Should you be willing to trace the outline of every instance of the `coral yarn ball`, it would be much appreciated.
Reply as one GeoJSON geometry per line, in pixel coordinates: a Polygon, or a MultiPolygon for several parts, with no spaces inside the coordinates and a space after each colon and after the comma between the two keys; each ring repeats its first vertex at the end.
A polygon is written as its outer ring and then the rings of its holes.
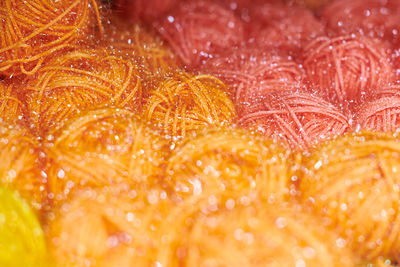
{"type": "Polygon", "coordinates": [[[353,109],[355,104],[372,95],[375,90],[388,84],[393,78],[393,69],[388,56],[382,43],[362,36],[356,36],[343,36],[332,38],[328,38],[324,37],[318,38],[305,47],[304,52],[304,69],[313,87],[313,90],[319,91],[327,100],[335,103],[339,103],[341,107],[353,109]]]}
{"type": "Polygon", "coordinates": [[[0,75],[11,76],[9,75],[32,74],[37,72],[43,63],[57,51],[64,49],[90,33],[90,29],[94,23],[97,15],[98,24],[101,26],[97,4],[96,0],[62,0],[58,1],[42,0],[32,0],[28,1],[18,0],[5,0],[0,2],[0,75]]]}
{"type": "Polygon", "coordinates": [[[350,120],[339,110],[332,104],[320,98],[309,93],[295,92],[280,92],[282,93],[271,94],[262,102],[251,107],[251,109],[239,119],[241,125],[255,129],[267,136],[275,139],[283,141],[295,149],[306,150],[320,141],[340,135],[346,132],[350,126],[350,120]]]}
{"type": "Polygon", "coordinates": [[[399,223],[399,187],[400,183],[399,174],[400,147],[399,139],[389,134],[367,132],[359,134],[350,134],[322,145],[309,156],[303,159],[304,170],[300,182],[301,199],[323,217],[326,226],[336,230],[340,236],[341,244],[347,244],[364,261],[372,261],[380,257],[387,257],[395,262],[399,260],[398,254],[400,243],[398,227],[399,223]]]}
{"type": "Polygon", "coordinates": [[[324,228],[319,220],[297,208],[282,208],[278,205],[229,205],[218,209],[206,208],[213,205],[211,200],[208,204],[200,202],[187,201],[171,211],[164,224],[164,237],[158,251],[157,260],[164,266],[297,266],[354,266],[353,257],[348,249],[338,247],[335,243],[336,235],[324,228]]]}
{"type": "Polygon", "coordinates": [[[251,26],[259,25],[257,28],[253,28],[254,32],[258,31],[263,27],[267,26],[272,22],[281,20],[291,15],[297,9],[291,6],[289,6],[279,1],[259,1],[254,4],[249,6],[248,15],[244,17],[245,21],[251,23],[251,26]]]}
{"type": "Polygon", "coordinates": [[[225,92],[226,90],[225,84],[213,76],[205,75],[199,75],[195,76],[188,73],[179,73],[161,83],[159,87],[151,92],[150,96],[146,101],[143,113],[144,118],[148,120],[155,128],[159,129],[166,135],[173,138],[182,138],[188,133],[213,126],[228,126],[233,122],[236,116],[235,110],[233,104],[225,92]]]}
{"type": "Polygon", "coordinates": [[[133,113],[127,110],[110,108],[91,111],[69,120],[62,130],[54,136],[54,141],[46,144],[48,159],[47,171],[49,190],[53,196],[54,202],[64,199],[76,188],[89,187],[93,188],[111,185],[125,184],[135,186],[142,183],[154,183],[160,178],[165,158],[165,143],[154,130],[150,129],[133,113]]]}
{"type": "Polygon", "coordinates": [[[28,81],[24,89],[24,99],[27,103],[27,115],[31,127],[36,135],[43,137],[49,136],[62,126],[67,119],[85,111],[103,107],[126,107],[133,110],[138,110],[141,103],[142,87],[135,63],[113,55],[110,50],[99,47],[95,49],[77,49],[73,51],[55,56],[52,60],[47,62],[36,74],[35,78],[28,81]]]}
{"type": "Polygon", "coordinates": [[[369,102],[365,103],[361,105],[358,112],[356,116],[357,122],[358,127],[363,130],[375,131],[380,132],[397,132],[400,128],[400,122],[399,118],[400,112],[400,95],[395,95],[393,96],[385,96],[369,102]]]}
{"type": "Polygon", "coordinates": [[[142,21],[150,23],[159,18],[167,12],[177,5],[180,0],[117,0],[113,1],[114,9],[119,13],[125,18],[132,20],[138,21],[142,21]]]}
{"type": "Polygon", "coordinates": [[[35,137],[29,134],[28,130],[15,125],[9,125],[1,122],[0,127],[0,182],[4,186],[17,190],[19,194],[34,210],[39,211],[44,209],[47,204],[47,193],[48,195],[46,175],[44,172],[44,155],[35,137]]]}
{"type": "Polygon", "coordinates": [[[48,222],[48,230],[46,234],[50,252],[59,266],[150,266],[155,261],[156,249],[159,243],[158,233],[157,229],[170,209],[168,203],[165,199],[165,192],[154,188],[140,189],[121,188],[114,186],[100,189],[89,189],[77,191],[71,199],[55,210],[48,222]]]}
{"type": "Polygon", "coordinates": [[[170,13],[166,18],[158,23],[157,28],[161,35],[168,43],[182,62],[190,67],[194,67],[200,64],[204,60],[211,57],[215,51],[227,49],[244,41],[244,24],[232,11],[210,1],[190,1],[188,2],[182,2],[174,12],[170,13]]]}
{"type": "Polygon", "coordinates": [[[1,266],[8,266],[12,267],[25,266],[46,266],[47,251],[42,229],[34,213],[30,208],[16,193],[1,187],[0,190],[0,212],[1,216],[0,233],[0,260],[1,266]]]}
{"type": "Polygon", "coordinates": [[[340,35],[355,33],[365,35],[370,37],[388,41],[394,44],[400,40],[400,27],[398,23],[400,19],[400,5],[398,2],[389,0],[368,0],[370,1],[356,0],[351,1],[343,0],[330,1],[332,2],[325,6],[321,13],[321,19],[326,25],[331,34],[340,35]]]}
{"type": "Polygon", "coordinates": [[[247,42],[254,43],[259,47],[265,49],[271,47],[278,48],[294,56],[298,55],[303,47],[309,42],[320,36],[325,36],[325,27],[314,15],[311,11],[304,9],[292,7],[294,11],[287,11],[288,15],[271,21],[263,27],[256,20],[250,28],[254,27],[255,29],[250,31],[249,41],[247,42]]]}
{"type": "Polygon", "coordinates": [[[290,166],[291,158],[285,149],[271,141],[252,134],[244,130],[222,129],[214,129],[199,133],[192,137],[188,136],[185,140],[174,149],[168,162],[165,180],[179,197],[185,199],[190,197],[219,196],[225,195],[224,199],[246,197],[253,200],[255,196],[261,199],[272,202],[278,199],[281,200],[288,196],[290,189],[290,180],[293,174],[290,166]]]}
{"type": "Polygon", "coordinates": [[[242,113],[256,103],[261,101],[266,95],[272,92],[286,90],[297,90],[303,83],[305,76],[304,72],[301,66],[295,62],[288,56],[274,50],[266,52],[253,47],[244,48],[240,47],[227,50],[218,54],[203,65],[201,69],[204,73],[208,72],[221,79],[227,86],[230,95],[236,105],[239,114],[243,114],[242,113]]]}

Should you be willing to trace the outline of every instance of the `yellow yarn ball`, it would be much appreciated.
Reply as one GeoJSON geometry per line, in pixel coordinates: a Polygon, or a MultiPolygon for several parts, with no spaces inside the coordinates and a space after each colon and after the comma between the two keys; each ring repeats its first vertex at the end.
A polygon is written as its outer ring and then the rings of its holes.
{"type": "Polygon", "coordinates": [[[17,267],[25,266],[27,267],[46,266],[46,246],[45,241],[41,227],[34,213],[24,201],[19,198],[16,194],[1,187],[0,188],[0,266],[17,267]]]}

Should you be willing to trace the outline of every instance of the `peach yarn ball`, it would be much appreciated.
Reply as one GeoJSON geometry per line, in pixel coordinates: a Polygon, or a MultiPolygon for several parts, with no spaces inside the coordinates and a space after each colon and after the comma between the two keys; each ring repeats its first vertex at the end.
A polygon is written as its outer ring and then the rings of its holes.
{"type": "Polygon", "coordinates": [[[229,206],[217,209],[208,209],[206,203],[187,201],[170,212],[163,225],[163,238],[159,246],[157,259],[162,266],[170,267],[181,266],[318,266],[354,266],[353,258],[347,248],[341,248],[336,245],[337,236],[322,226],[319,220],[303,212],[299,208],[283,207],[279,205],[243,205],[229,206]]]}
{"type": "Polygon", "coordinates": [[[76,191],[71,199],[58,207],[49,218],[46,234],[50,251],[58,266],[105,266],[150,266],[155,260],[156,250],[159,245],[158,229],[163,221],[170,208],[166,198],[165,192],[156,188],[138,188],[118,187],[114,186],[95,189],[89,189],[76,191]]]}
{"type": "Polygon", "coordinates": [[[288,196],[291,189],[291,180],[293,173],[291,166],[291,157],[287,151],[276,143],[241,129],[218,129],[206,130],[193,136],[189,136],[173,150],[166,168],[165,180],[170,186],[178,197],[184,199],[192,196],[197,197],[225,195],[229,198],[236,196],[251,199],[257,198],[272,202],[284,199],[288,196]]]}
{"type": "Polygon", "coordinates": [[[119,109],[98,109],[69,120],[62,130],[54,136],[54,141],[50,141],[46,145],[48,157],[48,177],[49,189],[53,195],[53,199],[56,203],[65,198],[75,189],[89,186],[94,188],[109,185],[116,185],[120,184],[135,185],[142,183],[156,183],[162,173],[162,167],[166,158],[165,151],[166,142],[160,138],[158,133],[151,129],[133,113],[127,110],[119,109]]]}
{"type": "Polygon", "coordinates": [[[352,248],[361,261],[373,261],[381,257],[387,257],[394,261],[399,261],[398,253],[400,245],[399,202],[400,181],[399,177],[400,143],[398,137],[389,134],[364,132],[360,134],[349,134],[321,145],[308,156],[303,158],[303,173],[299,178],[300,199],[318,214],[323,217],[324,225],[337,231],[340,236],[340,242],[352,248]]]}

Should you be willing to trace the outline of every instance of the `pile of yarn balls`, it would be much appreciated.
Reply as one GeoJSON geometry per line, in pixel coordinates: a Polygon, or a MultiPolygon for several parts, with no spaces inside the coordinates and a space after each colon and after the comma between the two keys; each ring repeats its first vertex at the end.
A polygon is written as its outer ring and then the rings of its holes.
{"type": "Polygon", "coordinates": [[[301,0],[297,1],[259,0],[57,0],[1,0],[0,9],[0,266],[9,266],[398,266],[400,258],[400,0],[301,0]]]}

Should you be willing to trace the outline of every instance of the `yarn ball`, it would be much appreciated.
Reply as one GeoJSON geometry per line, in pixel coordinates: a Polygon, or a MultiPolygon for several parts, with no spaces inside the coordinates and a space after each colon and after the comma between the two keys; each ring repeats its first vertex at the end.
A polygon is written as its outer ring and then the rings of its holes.
{"type": "Polygon", "coordinates": [[[264,100],[256,105],[251,106],[247,113],[240,117],[239,123],[244,126],[255,129],[265,135],[288,144],[295,149],[306,150],[321,141],[330,138],[343,134],[350,128],[350,120],[337,108],[332,104],[315,95],[305,92],[299,92],[283,91],[281,92],[268,95],[264,100]]]}
{"type": "Polygon", "coordinates": [[[14,125],[23,123],[23,109],[24,105],[18,98],[18,96],[15,91],[14,85],[12,83],[8,84],[4,82],[0,81],[0,121],[9,124],[14,125]]]}
{"type": "Polygon", "coordinates": [[[24,100],[28,104],[27,116],[30,122],[30,126],[35,134],[42,137],[48,136],[61,127],[65,120],[86,110],[104,107],[126,107],[136,111],[140,106],[142,89],[136,65],[132,62],[113,55],[110,50],[99,47],[95,49],[79,49],[56,56],[46,63],[36,74],[35,78],[28,81],[24,88],[24,100]]]}
{"type": "MultiPolygon", "coordinates": [[[[214,0],[214,2],[218,2],[217,3],[222,5],[227,8],[231,9],[231,10],[236,12],[240,14],[243,9],[248,9],[252,3],[257,2],[254,0],[214,0]]],[[[269,0],[271,1],[273,0],[269,0]]]]}
{"type": "Polygon", "coordinates": [[[118,14],[122,15],[125,18],[130,20],[139,21],[150,23],[161,17],[175,6],[178,4],[179,0],[117,0],[113,2],[114,8],[118,14]]]}
{"type": "Polygon", "coordinates": [[[157,28],[162,37],[166,40],[183,63],[191,67],[195,67],[207,58],[211,58],[215,51],[222,50],[236,45],[244,41],[244,24],[231,10],[227,9],[220,5],[206,0],[199,1],[184,1],[171,13],[158,23],[157,28]]]}
{"type": "Polygon", "coordinates": [[[199,197],[224,195],[231,199],[235,195],[239,198],[253,199],[257,198],[272,202],[283,199],[288,196],[290,189],[290,184],[293,173],[290,166],[291,158],[287,150],[269,140],[265,140],[261,137],[239,129],[211,129],[188,137],[174,149],[167,164],[165,179],[179,199],[184,199],[192,196],[199,197]]]}
{"type": "Polygon", "coordinates": [[[159,247],[157,259],[162,266],[303,266],[354,266],[353,258],[348,249],[336,245],[336,235],[323,227],[320,221],[309,214],[302,212],[300,208],[282,207],[278,205],[242,205],[230,206],[210,211],[204,203],[199,204],[191,201],[178,206],[170,212],[164,223],[164,235],[159,247]]]}
{"type": "Polygon", "coordinates": [[[275,50],[261,51],[257,48],[253,47],[240,47],[238,48],[232,48],[218,54],[213,58],[207,61],[200,70],[205,73],[210,73],[221,79],[227,85],[230,96],[236,105],[237,110],[239,114],[243,113],[254,104],[261,101],[268,94],[275,91],[290,90],[295,90],[304,85],[304,79],[305,75],[301,66],[295,62],[288,56],[275,50]]]}
{"type": "Polygon", "coordinates": [[[48,158],[48,166],[47,170],[49,190],[55,203],[67,197],[75,188],[90,187],[97,187],[122,184],[135,185],[139,183],[152,183],[161,177],[165,154],[165,143],[154,130],[150,129],[133,113],[127,110],[109,108],[91,111],[69,120],[67,124],[54,136],[54,140],[49,140],[46,145],[48,158]]]}
{"type": "Polygon", "coordinates": [[[199,75],[195,76],[191,74],[182,72],[177,74],[161,83],[157,89],[151,92],[150,96],[146,101],[143,113],[143,117],[149,121],[155,128],[162,130],[165,135],[174,138],[181,138],[191,132],[213,126],[226,126],[231,124],[235,118],[235,110],[233,104],[225,92],[226,88],[225,84],[213,76],[205,75],[199,75]]]}
{"type": "Polygon", "coordinates": [[[164,191],[153,188],[142,189],[136,188],[130,189],[125,187],[121,188],[113,186],[100,189],[89,189],[76,191],[71,200],[63,204],[53,212],[48,222],[48,229],[46,233],[50,251],[57,263],[62,266],[150,266],[155,258],[155,250],[158,246],[157,229],[170,209],[164,191]]]}
{"type": "Polygon", "coordinates": [[[254,32],[258,31],[262,28],[269,25],[271,22],[278,21],[286,17],[290,16],[292,12],[296,10],[296,8],[289,6],[284,3],[280,1],[256,1],[250,5],[247,11],[247,16],[243,17],[244,21],[250,23],[251,28],[254,32]],[[259,27],[254,28],[252,27],[258,26],[259,27]]]}
{"type": "Polygon", "coordinates": [[[283,2],[286,2],[290,4],[293,4],[305,7],[314,11],[318,11],[327,4],[331,0],[286,0],[283,2]]]}
{"type": "Polygon", "coordinates": [[[348,245],[364,261],[372,261],[381,256],[391,258],[395,263],[399,261],[400,232],[398,227],[399,223],[399,211],[398,207],[400,182],[399,177],[400,143],[398,138],[390,134],[365,132],[360,134],[350,134],[320,146],[309,156],[303,159],[303,173],[300,177],[299,187],[301,194],[300,200],[312,207],[314,211],[323,217],[326,226],[336,230],[340,236],[340,243],[348,245]]]}
{"type": "Polygon", "coordinates": [[[344,0],[335,0],[326,5],[321,12],[321,19],[326,26],[331,35],[342,35],[355,33],[387,41],[394,44],[398,43],[400,39],[400,27],[398,23],[400,19],[400,5],[398,1],[376,0],[362,1],[364,0],[354,0],[350,1],[344,0]]]}
{"type": "Polygon", "coordinates": [[[350,35],[352,36],[341,36],[333,38],[321,37],[316,39],[304,48],[304,69],[313,87],[313,90],[317,91],[329,101],[338,102],[341,107],[353,109],[355,105],[371,95],[375,89],[386,85],[393,79],[393,68],[389,61],[388,56],[382,43],[362,36],[350,35]]]}
{"type": "Polygon", "coordinates": [[[42,229],[34,213],[30,208],[17,194],[2,187],[0,187],[0,212],[1,216],[0,233],[0,265],[3,266],[17,267],[24,266],[46,266],[47,251],[42,229]]]}
{"type": "Polygon", "coordinates": [[[144,27],[137,24],[128,24],[124,21],[113,17],[105,29],[105,33],[100,42],[103,46],[106,46],[118,56],[120,56],[128,60],[134,59],[142,81],[143,93],[146,94],[155,87],[167,76],[177,71],[181,64],[177,58],[171,50],[165,43],[156,33],[144,27]]]}
{"type": "MultiPolygon", "coordinates": [[[[326,35],[324,26],[314,15],[310,10],[297,7],[292,7],[292,11],[287,10],[287,15],[277,19],[273,19],[265,25],[261,22],[265,20],[255,21],[250,28],[255,27],[255,30],[250,30],[250,34],[248,42],[256,44],[260,49],[265,49],[271,47],[276,47],[296,57],[300,53],[302,48],[309,42],[318,37],[326,35]]],[[[284,10],[290,8],[285,6],[284,10]]]]}
{"type": "Polygon", "coordinates": [[[44,155],[39,146],[38,142],[33,136],[29,134],[28,130],[16,125],[9,125],[5,123],[0,123],[0,182],[3,186],[12,188],[13,190],[17,190],[21,197],[25,199],[32,208],[39,212],[39,211],[46,207],[47,201],[46,202],[47,195],[46,174],[43,172],[44,168],[44,155]]]}
{"type": "Polygon", "coordinates": [[[101,25],[97,2],[94,0],[62,0],[58,1],[44,0],[32,0],[28,1],[20,0],[3,0],[0,4],[0,74],[5,76],[25,74],[30,75],[38,71],[43,63],[56,52],[66,48],[70,45],[75,43],[86,35],[90,34],[90,29],[95,22],[97,16],[97,24],[101,30],[101,25]]]}
{"type": "Polygon", "coordinates": [[[400,113],[400,95],[395,95],[391,96],[384,96],[369,102],[367,102],[361,105],[358,112],[356,116],[357,122],[357,126],[359,129],[372,131],[383,132],[397,132],[400,128],[400,121],[398,117],[400,113]]]}

